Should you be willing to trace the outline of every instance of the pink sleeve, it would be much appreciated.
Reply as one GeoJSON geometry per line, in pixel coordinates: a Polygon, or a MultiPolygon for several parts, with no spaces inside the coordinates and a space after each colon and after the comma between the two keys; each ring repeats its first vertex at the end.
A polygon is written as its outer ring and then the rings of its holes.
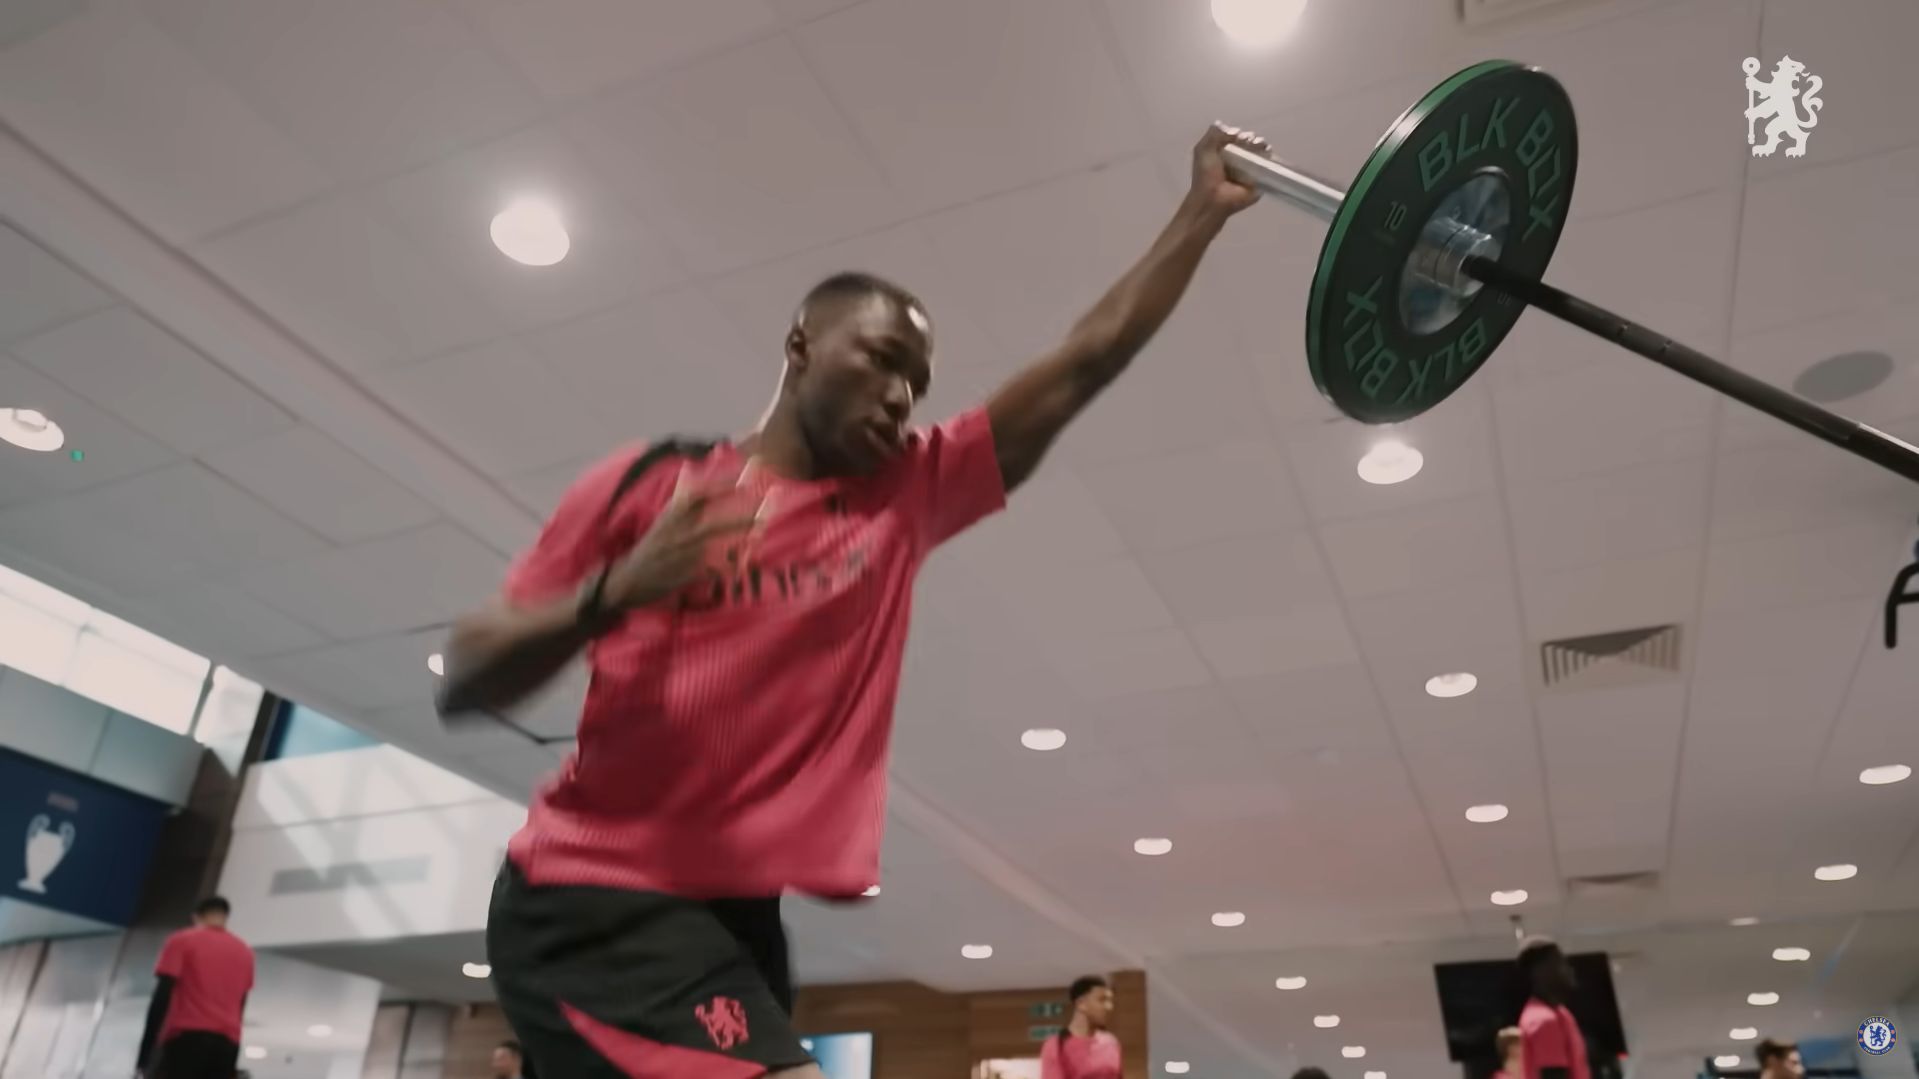
{"type": "Polygon", "coordinates": [[[960,414],[921,435],[909,479],[921,517],[926,547],[936,546],[1005,506],[1006,492],[995,449],[990,422],[983,406],[960,414]]]}
{"type": "Polygon", "coordinates": [[[1566,1032],[1561,1029],[1561,1020],[1557,1014],[1543,1010],[1522,1017],[1523,1046],[1526,1072],[1530,1076],[1537,1076],[1540,1070],[1546,1068],[1572,1068],[1568,1053],[1566,1032]]]}
{"type": "Polygon", "coordinates": [[[1059,1039],[1057,1035],[1051,1035],[1044,1041],[1040,1055],[1041,1067],[1041,1079],[1062,1079],[1058,1050],[1059,1046],[1059,1039]]]}
{"type": "MultiPolygon", "coordinates": [[[[588,574],[618,553],[606,528],[608,506],[621,478],[643,451],[627,448],[593,465],[572,484],[533,545],[516,559],[506,576],[505,595],[513,603],[527,605],[554,599],[578,587],[588,574]]],[[[654,467],[677,474],[677,460],[662,460],[654,467]]],[[[628,499],[641,497],[636,489],[625,494],[628,499]]],[[[650,487],[650,475],[635,487],[650,487]]]]}
{"type": "Polygon", "coordinates": [[[154,970],[155,975],[178,978],[182,975],[184,946],[178,933],[168,937],[161,951],[154,970]]]}

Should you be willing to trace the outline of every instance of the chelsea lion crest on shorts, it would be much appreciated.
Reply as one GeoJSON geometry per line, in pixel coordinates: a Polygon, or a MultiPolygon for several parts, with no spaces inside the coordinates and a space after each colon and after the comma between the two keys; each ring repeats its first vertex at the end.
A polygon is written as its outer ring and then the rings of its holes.
{"type": "Polygon", "coordinates": [[[1858,1029],[1858,1046],[1869,1055],[1879,1056],[1888,1052],[1896,1045],[1897,1039],[1896,1028],[1886,1017],[1874,1016],[1861,1023],[1858,1029]]]}

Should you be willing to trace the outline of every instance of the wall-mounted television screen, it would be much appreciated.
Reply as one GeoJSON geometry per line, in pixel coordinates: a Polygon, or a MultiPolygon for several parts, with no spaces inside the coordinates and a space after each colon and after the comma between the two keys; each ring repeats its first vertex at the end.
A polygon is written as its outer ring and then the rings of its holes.
{"type": "Polygon", "coordinates": [[[801,1038],[801,1044],[818,1062],[828,1079],[872,1079],[873,1034],[864,1032],[806,1036],[801,1038]]]}
{"type": "MultiPolygon", "coordinates": [[[[1498,1030],[1516,1023],[1528,995],[1515,959],[1436,965],[1435,975],[1451,1060],[1466,1066],[1467,1076],[1488,1075],[1498,1067],[1495,1045],[1498,1030]]],[[[1597,1078],[1603,1071],[1610,1072],[1628,1049],[1613,985],[1610,960],[1602,952],[1568,955],[1578,987],[1569,1005],[1580,1025],[1597,1078]]]]}

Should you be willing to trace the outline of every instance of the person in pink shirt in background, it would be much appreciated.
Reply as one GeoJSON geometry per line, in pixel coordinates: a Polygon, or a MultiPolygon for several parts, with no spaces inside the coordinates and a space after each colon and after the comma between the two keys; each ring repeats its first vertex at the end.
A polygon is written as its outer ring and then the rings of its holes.
{"type": "Polygon", "coordinates": [[[1518,1021],[1522,1040],[1524,1079],[1592,1079],[1585,1040],[1575,1017],[1568,1005],[1575,987],[1572,968],[1559,946],[1546,938],[1532,938],[1522,947],[1517,961],[1531,993],[1518,1021]]]}
{"type": "Polygon", "coordinates": [[[1118,1038],[1107,1029],[1115,1006],[1114,990],[1103,976],[1090,975],[1074,980],[1068,992],[1074,1014],[1059,1034],[1045,1041],[1041,1056],[1041,1079],[1120,1079],[1122,1072],[1122,1049],[1118,1038]]]}

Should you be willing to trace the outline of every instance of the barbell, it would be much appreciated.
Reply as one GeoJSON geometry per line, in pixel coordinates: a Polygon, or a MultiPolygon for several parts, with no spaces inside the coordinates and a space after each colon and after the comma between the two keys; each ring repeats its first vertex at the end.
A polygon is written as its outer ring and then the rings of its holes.
{"type": "Polygon", "coordinates": [[[1571,101],[1559,82],[1537,68],[1491,60],[1460,71],[1406,110],[1378,142],[1349,190],[1342,190],[1279,160],[1239,145],[1225,148],[1226,168],[1235,179],[1330,223],[1310,292],[1306,324],[1307,359],[1316,386],[1338,410],[1366,424],[1390,424],[1410,419],[1442,402],[1482,366],[1528,307],[1539,309],[1907,478],[1919,482],[1919,448],[1728,366],[1651,329],[1546,284],[1542,279],[1566,222],[1578,157],[1577,129],[1571,101]]]}

